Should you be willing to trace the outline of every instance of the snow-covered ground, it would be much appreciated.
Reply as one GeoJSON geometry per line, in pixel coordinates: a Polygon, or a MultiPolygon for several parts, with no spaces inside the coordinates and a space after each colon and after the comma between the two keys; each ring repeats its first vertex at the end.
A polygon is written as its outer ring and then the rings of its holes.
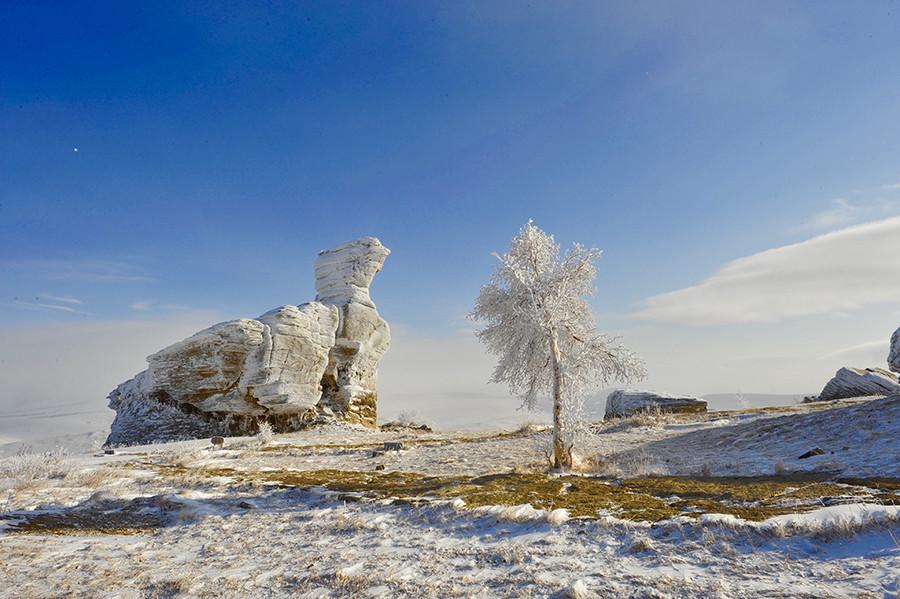
{"type": "MultiPolygon", "coordinates": [[[[581,476],[606,478],[560,479],[560,495],[581,484],[624,485],[645,474],[688,475],[703,483],[717,476],[779,475],[799,488],[828,483],[829,495],[804,501],[758,521],[701,512],[644,521],[611,516],[608,506],[591,518],[568,518],[564,509],[542,510],[526,505],[481,505],[437,493],[394,502],[384,489],[360,501],[362,493],[297,484],[271,484],[293,473],[314,475],[325,484],[351,472],[374,476],[451,480],[473,476],[483,481],[521,471],[542,477],[547,432],[538,428],[508,434],[436,433],[408,430],[372,432],[338,426],[279,436],[266,446],[251,438],[228,439],[221,450],[204,440],[123,449],[112,455],[93,453],[0,459],[0,597],[396,597],[506,596],[641,597],[897,597],[900,593],[900,505],[900,433],[900,397],[655,420],[642,418],[599,424],[582,444],[581,476]],[[401,452],[379,452],[382,442],[404,440],[401,452]],[[867,479],[858,488],[836,483],[849,477],[867,479]],[[817,446],[822,454],[800,460],[799,456],[817,446]],[[833,492],[847,487],[844,498],[833,492]]],[[[733,504],[718,496],[721,507],[733,504]]]]}
{"type": "MultiPolygon", "coordinates": [[[[812,597],[894,593],[900,584],[900,551],[884,525],[851,538],[819,539],[808,534],[784,539],[735,522],[698,524],[672,521],[656,526],[618,521],[571,521],[556,526],[541,518],[513,522],[491,512],[459,512],[450,505],[422,507],[338,502],[311,491],[288,490],[263,492],[252,499],[253,508],[241,508],[236,498],[179,497],[183,512],[177,512],[173,523],[150,534],[126,536],[7,536],[2,542],[3,597],[85,596],[98,597],[197,596],[202,597],[331,596],[496,597],[549,595],[574,587],[602,596],[693,597],[812,597]]],[[[807,515],[803,521],[814,527],[839,511],[862,518],[875,515],[845,506],[807,515]]]]}
{"type": "Polygon", "coordinates": [[[817,470],[838,472],[846,476],[900,477],[900,395],[892,398],[850,400],[783,408],[784,412],[740,413],[712,420],[699,426],[688,424],[683,425],[681,434],[672,434],[677,425],[668,427],[667,434],[612,454],[610,460],[627,462],[642,458],[648,471],[667,474],[688,475],[700,471],[722,476],[735,476],[771,474],[781,471],[817,470]],[[821,449],[823,454],[801,459],[802,455],[816,448],[821,449]]]}

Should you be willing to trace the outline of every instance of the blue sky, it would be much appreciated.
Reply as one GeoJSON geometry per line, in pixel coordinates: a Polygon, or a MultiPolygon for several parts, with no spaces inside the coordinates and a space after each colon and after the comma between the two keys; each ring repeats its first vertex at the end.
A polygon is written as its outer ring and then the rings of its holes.
{"type": "MultiPolygon", "coordinates": [[[[845,324],[854,311],[832,306],[805,315],[775,314],[765,331],[751,319],[699,324],[687,318],[657,325],[644,309],[648,298],[697,285],[732,261],[857,224],[900,215],[900,4],[874,1],[860,5],[836,2],[558,3],[326,3],[258,5],[207,3],[5,3],[0,15],[0,327],[88,326],[111,322],[168,324],[257,315],[276,305],[313,298],[312,260],[318,250],[361,235],[377,235],[393,252],[372,293],[387,321],[416,338],[439,338],[469,326],[463,319],[492,266],[491,258],[529,217],[565,244],[576,241],[605,249],[595,306],[601,324],[649,346],[655,338],[671,343],[780,333],[769,342],[789,345],[824,325],[814,317],[841,314],[836,335],[817,354],[870,342],[896,329],[899,300],[845,302],[867,312],[845,324]]],[[[692,392],[733,391],[707,384],[675,383],[692,392]]],[[[790,389],[819,385],[810,375],[790,389]]],[[[890,272],[898,258],[881,254],[890,272]]],[[[137,353],[159,349],[134,342],[137,353]]]]}

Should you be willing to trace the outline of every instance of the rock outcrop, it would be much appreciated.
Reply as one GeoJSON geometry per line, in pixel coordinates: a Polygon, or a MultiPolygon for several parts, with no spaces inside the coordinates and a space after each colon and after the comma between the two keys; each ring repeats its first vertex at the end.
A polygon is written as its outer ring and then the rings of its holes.
{"type": "Polygon", "coordinates": [[[900,327],[893,334],[891,340],[891,344],[888,359],[888,365],[891,370],[897,373],[900,373],[900,327]]]}
{"type": "Polygon", "coordinates": [[[344,420],[374,427],[376,418],[376,400],[377,366],[390,344],[390,332],[387,324],[380,316],[369,294],[369,287],[375,275],[381,268],[389,252],[376,238],[366,238],[321,252],[315,265],[317,301],[339,306],[340,316],[335,342],[330,350],[328,363],[322,383],[323,387],[322,399],[332,410],[343,415],[344,420]]]}
{"type": "Polygon", "coordinates": [[[693,397],[667,395],[646,391],[616,390],[608,396],[606,405],[605,418],[625,417],[642,412],[679,413],[701,413],[707,411],[707,402],[693,397]]]}
{"type": "Polygon", "coordinates": [[[320,253],[315,265],[317,300],[297,306],[287,305],[270,311],[255,319],[242,319],[217,324],[148,357],[148,369],[116,388],[108,397],[109,407],[117,411],[107,445],[133,444],[221,435],[252,434],[263,419],[269,422],[278,433],[298,429],[314,419],[332,418],[375,428],[377,364],[390,345],[390,331],[369,296],[369,286],[390,252],[376,238],[363,238],[320,253]]]}
{"type": "Polygon", "coordinates": [[[872,396],[885,396],[900,393],[900,383],[896,375],[886,370],[878,368],[861,368],[843,367],[837,371],[835,375],[825,386],[820,394],[810,401],[828,401],[848,398],[872,396]]]}

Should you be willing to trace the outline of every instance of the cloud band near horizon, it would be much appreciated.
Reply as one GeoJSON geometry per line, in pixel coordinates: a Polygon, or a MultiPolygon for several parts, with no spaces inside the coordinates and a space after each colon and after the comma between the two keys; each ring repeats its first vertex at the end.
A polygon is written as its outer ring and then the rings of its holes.
{"type": "Polygon", "coordinates": [[[900,307],[900,216],[845,228],[803,241],[767,250],[731,261],[701,283],[648,298],[641,309],[631,315],[635,319],[689,325],[712,325],[778,321],[788,318],[827,314],[842,315],[868,306],[895,303],[900,307]]]}

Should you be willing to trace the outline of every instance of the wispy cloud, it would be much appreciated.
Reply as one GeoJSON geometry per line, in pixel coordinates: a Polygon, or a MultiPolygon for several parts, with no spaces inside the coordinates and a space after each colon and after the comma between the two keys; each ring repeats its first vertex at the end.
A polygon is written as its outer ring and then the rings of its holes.
{"type": "Polygon", "coordinates": [[[883,362],[888,354],[889,348],[889,341],[885,339],[865,342],[836,350],[825,355],[822,359],[841,358],[870,358],[875,357],[877,362],[883,362]]]}
{"type": "Polygon", "coordinates": [[[140,282],[153,280],[140,266],[129,262],[112,260],[55,260],[28,259],[24,260],[8,260],[0,261],[0,269],[24,272],[49,280],[94,282],[99,283],[140,282]]]}
{"type": "Polygon", "coordinates": [[[135,311],[145,311],[149,310],[151,306],[149,302],[136,302],[131,304],[131,309],[135,311]]]}
{"type": "Polygon", "coordinates": [[[50,304],[38,301],[32,302],[27,302],[18,300],[13,303],[17,306],[24,309],[43,310],[62,312],[73,314],[88,315],[93,315],[93,313],[84,311],[76,308],[70,305],[50,304]]]}
{"type": "Polygon", "coordinates": [[[82,305],[83,301],[77,298],[66,296],[61,296],[44,293],[41,293],[39,297],[44,300],[47,300],[59,303],[77,305],[82,305]]]}
{"type": "Polygon", "coordinates": [[[900,215],[900,183],[880,185],[876,187],[860,189],[855,189],[845,196],[837,197],[831,200],[828,207],[815,214],[806,222],[800,225],[796,230],[804,230],[825,231],[854,224],[892,216],[900,215]]]}
{"type": "Polygon", "coordinates": [[[831,207],[816,214],[806,223],[801,227],[807,229],[829,229],[838,226],[843,226],[852,222],[855,218],[859,207],[852,204],[845,198],[839,197],[831,200],[831,207]]]}
{"type": "Polygon", "coordinates": [[[708,279],[696,285],[650,297],[633,316],[639,319],[686,324],[719,324],[773,321],[808,315],[850,313],[868,305],[900,303],[900,216],[855,226],[817,236],[805,241],[768,250],[729,262],[708,279]]]}

